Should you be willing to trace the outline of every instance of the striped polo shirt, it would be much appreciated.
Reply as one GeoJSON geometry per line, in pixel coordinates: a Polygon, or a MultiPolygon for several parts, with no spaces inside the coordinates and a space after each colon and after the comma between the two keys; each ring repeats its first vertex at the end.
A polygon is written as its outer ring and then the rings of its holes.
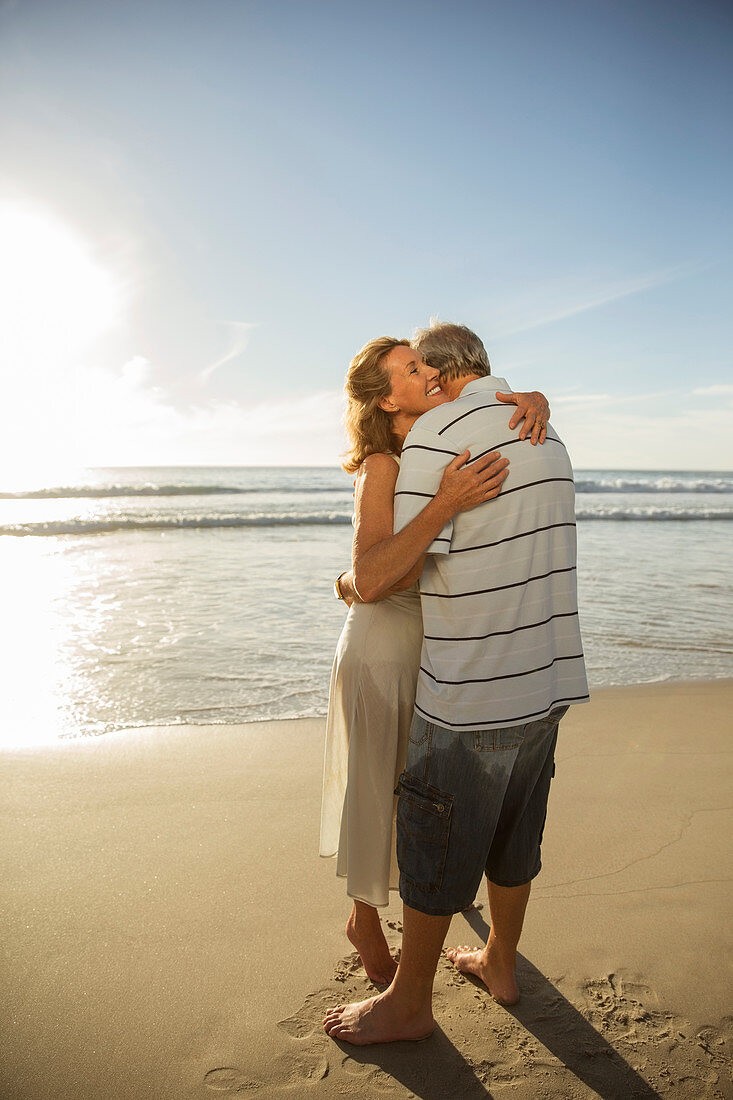
{"type": "Polygon", "coordinates": [[[469,382],[457,399],[429,411],[416,422],[405,440],[395,495],[395,532],[407,525],[436,493],[447,462],[468,448],[473,460],[495,449],[510,460],[509,474],[498,497],[467,512],[458,513],[430,546],[420,583],[424,636],[415,710],[428,720],[454,730],[496,729],[546,717],[555,707],[589,699],[578,619],[576,584],[576,536],[573,473],[567,451],[552,427],[548,425],[546,443],[540,447],[519,439],[519,428],[508,429],[512,408],[496,400],[495,392],[511,390],[505,378],[487,377],[469,382]]]}

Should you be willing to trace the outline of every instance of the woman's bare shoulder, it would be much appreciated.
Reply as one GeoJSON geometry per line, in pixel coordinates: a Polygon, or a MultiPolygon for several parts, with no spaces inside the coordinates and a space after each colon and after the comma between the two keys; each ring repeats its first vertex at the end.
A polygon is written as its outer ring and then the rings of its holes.
{"type": "Polygon", "coordinates": [[[366,475],[371,473],[384,475],[388,474],[396,476],[399,470],[399,463],[395,456],[389,453],[383,452],[377,452],[369,455],[364,459],[356,473],[357,477],[366,475]]]}
{"type": "Polygon", "coordinates": [[[356,473],[355,486],[355,494],[357,505],[357,514],[366,499],[372,502],[388,501],[391,505],[400,465],[392,456],[386,453],[375,453],[366,457],[356,473]]]}

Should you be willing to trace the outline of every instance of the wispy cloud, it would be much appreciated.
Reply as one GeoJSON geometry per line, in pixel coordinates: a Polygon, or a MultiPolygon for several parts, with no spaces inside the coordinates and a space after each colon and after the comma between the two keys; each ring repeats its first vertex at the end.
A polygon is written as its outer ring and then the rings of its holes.
{"type": "Polygon", "coordinates": [[[552,401],[553,405],[570,405],[575,406],[591,404],[604,404],[610,408],[622,405],[636,405],[641,408],[647,406],[652,402],[658,403],[670,399],[678,400],[685,397],[685,391],[679,388],[675,388],[641,393],[637,392],[617,394],[599,393],[575,393],[552,395],[552,401]]]}
{"type": "Polygon", "coordinates": [[[712,402],[705,409],[692,400],[691,393],[679,392],[663,414],[654,395],[639,395],[633,399],[633,406],[624,400],[586,406],[576,403],[558,407],[555,415],[553,400],[553,423],[567,446],[576,469],[610,468],[629,469],[733,469],[733,413],[723,404],[712,402]]]}
{"type": "Polygon", "coordinates": [[[561,279],[536,287],[522,299],[496,311],[492,334],[493,339],[517,335],[545,325],[557,322],[647,290],[685,278],[702,269],[702,265],[696,262],[676,265],[667,268],[614,280],[598,281],[589,287],[587,279],[581,286],[577,279],[561,279]]]}
{"type": "Polygon", "coordinates": [[[576,405],[580,404],[584,405],[592,403],[607,402],[612,400],[611,396],[606,393],[593,393],[589,394],[577,393],[578,394],[559,395],[561,396],[553,395],[552,400],[553,405],[576,405]]]}
{"type": "Polygon", "coordinates": [[[199,372],[197,379],[201,385],[205,385],[216,371],[225,364],[235,359],[245,351],[249,342],[252,329],[258,326],[254,323],[235,321],[223,321],[219,323],[228,327],[231,332],[230,346],[224,354],[199,372]]]}
{"type": "Polygon", "coordinates": [[[709,386],[696,388],[692,390],[693,395],[700,396],[729,396],[733,397],[733,384],[714,384],[709,386]]]}
{"type": "Polygon", "coordinates": [[[611,409],[621,406],[631,405],[646,409],[652,414],[651,405],[656,405],[658,417],[662,417],[668,414],[667,404],[671,403],[676,406],[685,407],[692,397],[733,397],[733,384],[714,384],[689,390],[680,387],[646,392],[626,392],[618,394],[600,393],[568,393],[552,394],[552,405],[560,407],[569,406],[573,407],[602,404],[611,409]]]}

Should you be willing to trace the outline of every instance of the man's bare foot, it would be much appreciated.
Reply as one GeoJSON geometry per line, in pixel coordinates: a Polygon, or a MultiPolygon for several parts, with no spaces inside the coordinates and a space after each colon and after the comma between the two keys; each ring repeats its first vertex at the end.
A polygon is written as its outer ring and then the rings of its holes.
{"type": "Polygon", "coordinates": [[[377,985],[389,985],[394,977],[397,969],[397,963],[390,953],[377,910],[360,902],[355,902],[346,926],[346,935],[358,952],[367,975],[377,985]]]}
{"type": "Polygon", "coordinates": [[[391,994],[391,989],[378,996],[361,1002],[336,1006],[327,1013],[323,1023],[324,1029],[330,1037],[357,1045],[366,1045],[384,1042],[405,1041],[419,1041],[429,1037],[435,1026],[430,1009],[409,1013],[400,1008],[391,994]]]}
{"type": "Polygon", "coordinates": [[[505,964],[489,948],[479,949],[463,946],[445,951],[446,956],[461,972],[475,975],[484,983],[491,995],[500,1005],[508,1007],[517,1003],[520,995],[515,979],[514,966],[505,964]]]}

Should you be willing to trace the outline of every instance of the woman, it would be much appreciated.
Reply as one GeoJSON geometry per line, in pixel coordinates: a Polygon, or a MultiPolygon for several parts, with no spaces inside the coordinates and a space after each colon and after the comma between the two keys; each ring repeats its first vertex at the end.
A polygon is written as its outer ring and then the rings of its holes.
{"type": "MultiPolygon", "coordinates": [[[[339,641],[332,673],[326,738],[320,855],[338,854],[337,875],[347,877],[347,892],[354,904],[345,930],[372,981],[389,984],[396,969],[376,909],[388,904],[390,890],[398,887],[394,837],[395,786],[405,761],[422,641],[422,623],[417,583],[428,547],[453,515],[496,497],[507,474],[508,461],[495,451],[467,467],[468,451],[449,462],[436,495],[404,530],[393,536],[393,501],[402,445],[409,430],[418,417],[448,399],[440,387],[439,372],[427,365],[407,341],[383,337],[366,344],[352,361],[346,378],[347,408],[346,422],[351,448],[343,467],[356,475],[352,570],[336,579],[335,593],[351,607],[339,641]]],[[[527,417],[522,433],[532,430],[533,443],[542,439],[549,409],[543,396],[514,394],[503,398],[520,406],[512,421],[527,417]]]]}

